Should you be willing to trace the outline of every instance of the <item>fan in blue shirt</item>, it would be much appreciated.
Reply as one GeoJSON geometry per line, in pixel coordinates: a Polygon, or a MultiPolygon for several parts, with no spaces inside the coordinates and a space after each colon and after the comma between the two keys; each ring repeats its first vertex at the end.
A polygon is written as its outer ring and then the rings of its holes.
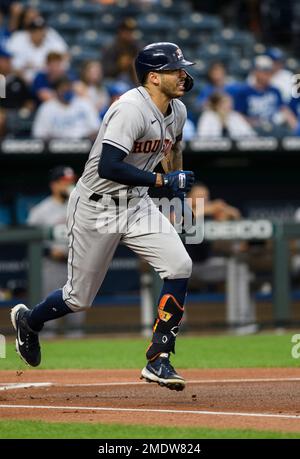
{"type": "Polygon", "coordinates": [[[31,88],[32,94],[39,104],[55,97],[55,85],[61,78],[66,77],[72,81],[76,80],[74,74],[70,71],[66,70],[65,58],[62,54],[55,52],[50,52],[47,57],[46,64],[46,71],[38,72],[35,77],[31,88]]]}
{"type": "Polygon", "coordinates": [[[252,119],[252,121],[257,120],[265,120],[273,122],[274,118],[283,106],[283,102],[280,94],[278,90],[271,86],[266,86],[265,88],[259,89],[256,87],[247,84],[241,87],[236,97],[236,109],[247,117],[252,119]]]}
{"type": "Polygon", "coordinates": [[[202,89],[196,100],[196,104],[198,111],[203,109],[209,98],[212,94],[217,92],[222,93],[226,93],[230,95],[234,99],[235,95],[240,88],[241,84],[233,81],[232,82],[228,81],[225,67],[222,62],[216,61],[211,64],[208,71],[207,78],[208,82],[202,89]]]}
{"type": "Polygon", "coordinates": [[[284,104],[279,90],[270,85],[270,81],[272,77],[272,60],[267,56],[258,56],[255,60],[253,76],[251,83],[243,85],[239,90],[235,98],[235,109],[245,116],[252,126],[260,131],[261,129],[270,134],[272,130],[276,130],[277,126],[286,125],[288,129],[294,129],[296,120],[291,110],[284,104]]]}

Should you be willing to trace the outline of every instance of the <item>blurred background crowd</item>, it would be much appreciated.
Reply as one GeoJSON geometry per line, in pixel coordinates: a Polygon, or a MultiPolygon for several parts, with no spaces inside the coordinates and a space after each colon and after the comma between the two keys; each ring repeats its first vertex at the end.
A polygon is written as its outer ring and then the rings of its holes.
{"type": "Polygon", "coordinates": [[[0,100],[0,138],[24,138],[32,136],[46,140],[53,138],[94,138],[105,113],[112,102],[126,91],[137,84],[132,63],[139,49],[146,44],[155,41],[174,41],[180,45],[188,58],[197,62],[192,71],[195,78],[194,90],[186,97],[188,116],[184,134],[185,141],[196,137],[228,137],[235,139],[247,136],[264,135],[299,135],[300,108],[295,85],[292,93],[293,75],[297,74],[299,66],[297,54],[300,7],[296,1],[264,0],[191,1],[169,0],[129,0],[123,1],[83,0],[27,0],[23,1],[1,0],[0,11],[0,73],[6,77],[6,97],[0,100]]]}

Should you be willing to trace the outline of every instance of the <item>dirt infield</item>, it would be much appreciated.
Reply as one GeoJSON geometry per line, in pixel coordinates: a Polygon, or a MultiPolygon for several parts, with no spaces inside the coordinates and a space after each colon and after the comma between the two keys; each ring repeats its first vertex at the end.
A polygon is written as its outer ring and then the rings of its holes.
{"type": "Polygon", "coordinates": [[[252,429],[300,432],[300,369],[279,369],[244,369],[182,370],[181,374],[187,378],[187,386],[183,392],[174,392],[156,385],[139,381],[140,370],[26,370],[22,372],[0,371],[0,419],[28,419],[50,421],[98,423],[113,423],[222,428],[248,428],[252,429]]]}

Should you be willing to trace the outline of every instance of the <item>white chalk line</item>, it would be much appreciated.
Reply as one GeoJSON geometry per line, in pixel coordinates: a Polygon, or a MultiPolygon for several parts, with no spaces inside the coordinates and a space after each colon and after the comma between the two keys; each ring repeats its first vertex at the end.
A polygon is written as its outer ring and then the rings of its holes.
{"type": "MultiPolygon", "coordinates": [[[[232,379],[214,379],[192,380],[187,380],[186,383],[189,384],[201,384],[230,383],[234,383],[265,382],[300,382],[300,378],[294,378],[266,378],[232,379]]],[[[123,386],[147,384],[146,382],[138,381],[130,381],[126,382],[113,382],[85,383],[81,383],[77,384],[73,383],[64,383],[54,384],[57,385],[67,387],[83,387],[112,386],[123,386]]]]}
{"type": "Polygon", "coordinates": [[[216,411],[194,410],[186,410],[164,409],[150,409],[128,408],[99,407],[81,406],[60,406],[38,405],[10,405],[4,404],[0,405],[0,409],[28,409],[55,410],[62,411],[60,410],[77,411],[97,411],[118,412],[149,413],[179,414],[203,415],[224,416],[256,417],[286,419],[295,419],[300,421],[300,415],[294,415],[273,414],[263,413],[252,413],[230,412],[216,411]]]}
{"type": "MultiPolygon", "coordinates": [[[[189,414],[227,416],[261,417],[279,418],[288,419],[295,419],[300,420],[300,416],[296,415],[266,414],[268,413],[249,413],[227,412],[196,410],[175,410],[153,409],[122,408],[104,407],[81,407],[68,406],[26,405],[0,405],[0,409],[5,408],[35,409],[64,410],[82,410],[95,411],[126,412],[158,413],[177,414],[189,414]]],[[[15,389],[56,386],[71,387],[123,386],[136,385],[146,385],[146,382],[128,381],[126,382],[89,383],[69,384],[48,382],[38,383],[8,383],[4,386],[0,387],[0,390],[4,390],[15,389]]],[[[277,382],[300,381],[300,378],[252,378],[246,379],[229,379],[191,380],[186,383],[193,384],[222,383],[251,382],[277,382]]]]}
{"type": "Polygon", "coordinates": [[[6,385],[2,386],[0,386],[0,391],[4,391],[14,389],[19,389],[37,387],[48,387],[53,385],[53,383],[48,382],[44,382],[38,383],[35,382],[31,383],[6,383],[6,385]]]}

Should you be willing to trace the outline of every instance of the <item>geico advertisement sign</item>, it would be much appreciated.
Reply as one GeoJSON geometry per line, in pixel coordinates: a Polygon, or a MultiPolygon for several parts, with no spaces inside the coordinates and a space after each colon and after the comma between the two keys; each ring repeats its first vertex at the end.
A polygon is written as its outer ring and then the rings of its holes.
{"type": "Polygon", "coordinates": [[[220,222],[209,221],[205,222],[204,227],[204,238],[209,240],[226,239],[270,239],[273,235],[273,226],[271,221],[265,220],[244,220],[240,221],[236,221],[220,222]]]}

